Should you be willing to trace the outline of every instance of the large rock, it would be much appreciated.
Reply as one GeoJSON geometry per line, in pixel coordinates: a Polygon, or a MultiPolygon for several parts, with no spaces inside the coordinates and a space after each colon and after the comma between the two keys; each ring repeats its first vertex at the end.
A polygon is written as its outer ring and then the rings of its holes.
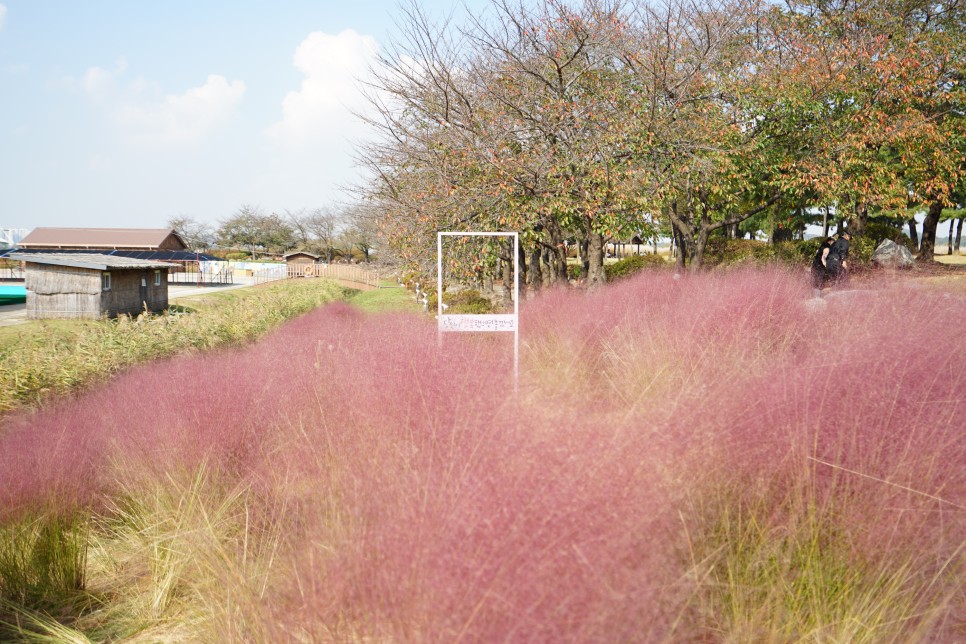
{"type": "Polygon", "coordinates": [[[902,245],[897,244],[891,240],[885,239],[878,245],[873,254],[872,260],[874,264],[881,267],[890,268],[908,269],[912,267],[914,263],[913,256],[909,249],[902,245]]]}

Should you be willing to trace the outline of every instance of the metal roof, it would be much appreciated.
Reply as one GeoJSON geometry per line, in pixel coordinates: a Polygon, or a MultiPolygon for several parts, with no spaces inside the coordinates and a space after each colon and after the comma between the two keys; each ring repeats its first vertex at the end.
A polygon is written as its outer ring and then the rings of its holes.
{"type": "Polygon", "coordinates": [[[174,264],[123,257],[92,253],[10,253],[6,255],[7,259],[24,261],[30,263],[53,265],[96,270],[121,269],[158,269],[173,268],[174,264]]]}
{"type": "Polygon", "coordinates": [[[153,229],[119,228],[66,228],[38,227],[25,236],[18,245],[25,248],[58,248],[62,247],[83,248],[101,248],[158,249],[169,237],[174,236],[181,247],[186,249],[187,245],[175,230],[168,228],[153,229]]]}
{"type": "Polygon", "coordinates": [[[148,251],[120,250],[106,250],[98,251],[94,250],[60,249],[56,250],[39,248],[18,248],[7,250],[0,250],[0,259],[11,253],[30,254],[98,254],[147,260],[184,262],[191,261],[227,261],[221,258],[204,253],[185,251],[166,250],[148,251]]]}

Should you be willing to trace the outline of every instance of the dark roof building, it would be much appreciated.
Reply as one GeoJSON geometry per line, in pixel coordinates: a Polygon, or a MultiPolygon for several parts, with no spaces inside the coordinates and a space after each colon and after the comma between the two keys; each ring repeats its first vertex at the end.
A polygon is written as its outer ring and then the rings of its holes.
{"type": "Polygon", "coordinates": [[[53,250],[79,250],[184,251],[188,246],[176,231],[168,228],[160,229],[108,228],[60,228],[40,227],[33,230],[19,242],[18,247],[24,249],[53,250]]]}

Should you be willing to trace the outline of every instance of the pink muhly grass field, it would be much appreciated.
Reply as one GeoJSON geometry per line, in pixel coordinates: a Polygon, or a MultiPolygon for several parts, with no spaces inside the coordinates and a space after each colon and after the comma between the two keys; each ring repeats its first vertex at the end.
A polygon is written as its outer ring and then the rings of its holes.
{"type": "Polygon", "coordinates": [[[714,593],[696,548],[716,534],[719,503],[764,508],[777,530],[798,520],[787,500],[801,491],[835,522],[836,534],[859,559],[886,571],[915,564],[922,604],[948,606],[928,627],[939,638],[957,626],[943,616],[965,609],[947,574],[963,570],[966,530],[966,336],[957,331],[966,317],[966,301],[926,291],[897,288],[828,297],[822,307],[810,302],[802,275],[751,270],[674,279],[669,274],[646,275],[588,294],[553,291],[525,304],[521,326],[521,383],[515,397],[508,342],[472,335],[447,336],[441,353],[432,322],[406,315],[367,316],[337,303],[290,322],[253,346],[168,360],[132,369],[105,386],[35,412],[8,416],[0,429],[0,507],[8,518],[42,504],[105,509],[131,478],[193,470],[204,463],[245,486],[268,508],[284,542],[256,618],[273,638],[428,641],[646,641],[720,636],[728,628],[704,599],[714,593]]]}

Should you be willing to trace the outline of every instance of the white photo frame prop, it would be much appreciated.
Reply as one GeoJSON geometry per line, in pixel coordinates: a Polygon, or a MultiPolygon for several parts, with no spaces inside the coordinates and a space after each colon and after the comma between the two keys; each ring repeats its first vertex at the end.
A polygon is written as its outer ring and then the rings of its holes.
{"type": "Polygon", "coordinates": [[[441,340],[443,332],[512,332],[514,336],[514,382],[518,383],[519,375],[519,239],[517,232],[437,232],[437,306],[438,334],[441,340]],[[513,293],[513,313],[487,314],[443,314],[443,241],[444,237],[511,237],[513,242],[513,272],[514,276],[513,293]]]}

